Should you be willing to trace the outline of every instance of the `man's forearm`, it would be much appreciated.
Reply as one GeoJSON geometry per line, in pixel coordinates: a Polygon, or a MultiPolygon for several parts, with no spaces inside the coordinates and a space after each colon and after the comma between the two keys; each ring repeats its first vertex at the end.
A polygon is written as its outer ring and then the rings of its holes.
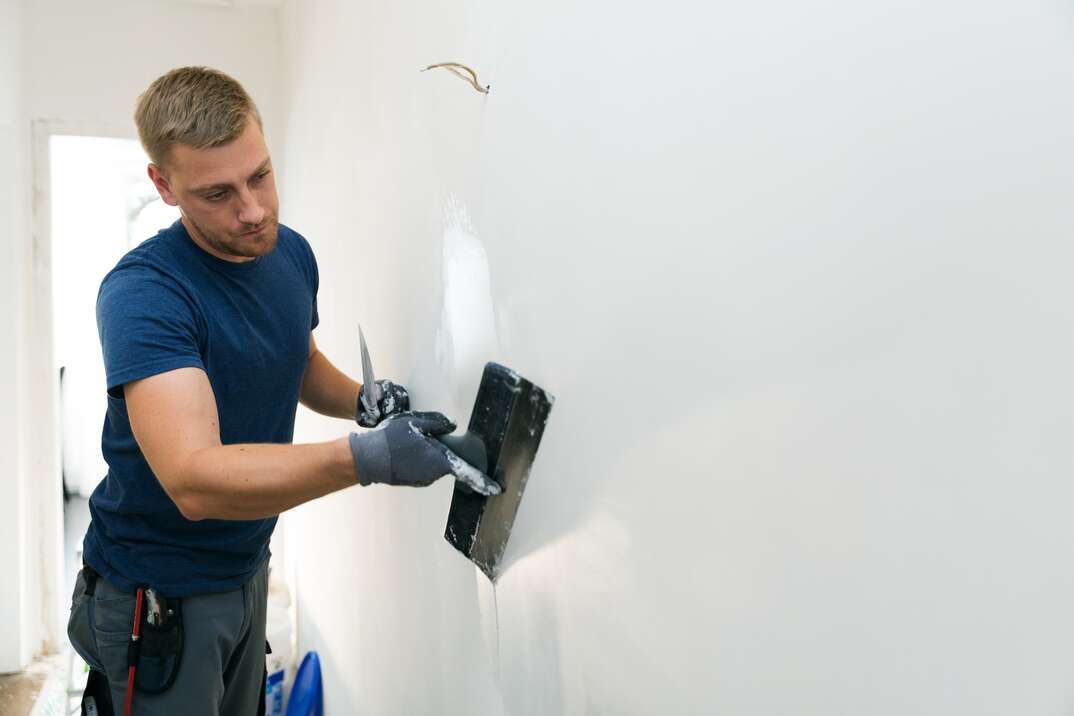
{"type": "Polygon", "coordinates": [[[344,419],[354,419],[360,385],[336,368],[318,349],[311,354],[303,379],[300,392],[300,402],[307,407],[321,414],[344,419]]]}
{"type": "Polygon", "coordinates": [[[354,462],[348,441],[345,437],[328,443],[292,445],[264,444],[243,444],[216,446],[199,450],[189,457],[171,496],[186,517],[193,520],[208,519],[251,520],[273,516],[313,499],[356,484],[354,462]]]}

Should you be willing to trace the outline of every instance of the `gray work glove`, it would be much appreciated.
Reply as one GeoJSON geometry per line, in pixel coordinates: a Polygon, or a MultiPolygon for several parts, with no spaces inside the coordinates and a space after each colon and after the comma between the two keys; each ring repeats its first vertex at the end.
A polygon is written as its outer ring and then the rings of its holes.
{"type": "Polygon", "coordinates": [[[363,433],[351,433],[349,440],[359,484],[367,486],[374,483],[420,487],[428,486],[445,475],[454,475],[457,480],[481,495],[498,495],[502,490],[497,483],[463,460],[435,438],[455,431],[455,424],[442,414],[434,412],[409,412],[394,415],[383,421],[377,429],[363,433]]]}
{"type": "Polygon", "coordinates": [[[367,387],[362,385],[355,410],[355,421],[362,427],[370,428],[375,427],[384,419],[391,415],[401,413],[409,410],[409,395],[406,388],[387,379],[381,379],[374,382],[381,388],[381,398],[377,405],[377,411],[370,412],[361,398],[367,387]]]}

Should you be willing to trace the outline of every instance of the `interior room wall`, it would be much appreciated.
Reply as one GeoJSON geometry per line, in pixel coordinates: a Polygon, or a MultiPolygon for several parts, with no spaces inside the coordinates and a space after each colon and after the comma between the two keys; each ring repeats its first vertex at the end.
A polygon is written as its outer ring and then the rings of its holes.
{"type": "MultiPolygon", "coordinates": [[[[277,127],[280,121],[279,9],[246,3],[231,7],[165,0],[97,0],[35,0],[24,5],[18,26],[5,24],[4,31],[20,42],[4,45],[3,53],[17,53],[21,70],[15,75],[5,62],[3,76],[20,78],[26,91],[20,108],[12,115],[24,137],[18,146],[30,158],[31,127],[35,122],[39,133],[51,131],[135,137],[132,115],[137,96],[156,77],[175,66],[206,64],[231,73],[245,84],[261,110],[270,147],[279,155],[277,127]]],[[[47,220],[41,219],[46,198],[40,185],[31,208],[29,182],[42,174],[31,175],[28,162],[26,172],[8,179],[24,186],[26,231],[11,234],[24,258],[21,314],[14,318],[26,327],[15,347],[26,355],[18,389],[25,395],[16,419],[25,441],[18,474],[28,488],[23,513],[28,532],[23,542],[30,571],[19,583],[26,599],[20,621],[26,631],[26,646],[17,662],[57,647],[66,637],[60,616],[69,604],[69,595],[60,593],[61,575],[55,559],[62,545],[62,513],[60,509],[55,381],[51,366],[50,248],[47,241],[47,220]],[[30,216],[35,217],[36,242],[31,241],[30,216]]]]}
{"type": "MultiPolygon", "coordinates": [[[[365,329],[377,371],[410,384],[416,407],[443,409],[465,420],[483,360],[498,358],[558,397],[495,591],[441,539],[452,489],[352,489],[298,509],[287,534],[298,593],[300,648],[320,650],[332,713],[684,713],[1059,714],[1070,708],[1074,536],[1069,518],[1074,345],[1070,190],[1074,139],[1074,19],[1068,4],[1019,0],[694,2],[390,3],[301,0],[283,8],[287,173],[282,178],[284,219],[310,238],[320,262],[320,347],[356,375],[358,322],[365,329]],[[487,98],[446,72],[418,70],[448,60],[469,63],[492,88],[487,98]]],[[[348,425],[302,414],[300,438],[338,437],[348,425]]]]}
{"type": "Polygon", "coordinates": [[[24,270],[22,247],[18,237],[27,235],[29,230],[26,204],[28,197],[28,127],[22,122],[23,86],[21,51],[24,10],[22,0],[0,0],[0,162],[0,294],[0,332],[9,337],[0,353],[0,393],[8,397],[0,406],[0,565],[10,577],[0,580],[0,623],[7,625],[0,643],[0,673],[18,670],[29,657],[29,624],[22,619],[27,615],[27,561],[25,553],[27,542],[26,478],[20,468],[20,459],[24,458],[20,436],[19,408],[21,363],[17,338],[21,329],[20,313],[24,270]]]}
{"type": "Polygon", "coordinates": [[[272,150],[279,154],[277,128],[280,115],[280,33],[278,8],[242,3],[239,7],[175,0],[34,0],[27,12],[28,49],[28,111],[32,117],[53,120],[74,120],[127,127],[135,137],[132,116],[136,99],[152,80],[173,67],[202,64],[220,69],[238,78],[259,104],[272,150]]]}

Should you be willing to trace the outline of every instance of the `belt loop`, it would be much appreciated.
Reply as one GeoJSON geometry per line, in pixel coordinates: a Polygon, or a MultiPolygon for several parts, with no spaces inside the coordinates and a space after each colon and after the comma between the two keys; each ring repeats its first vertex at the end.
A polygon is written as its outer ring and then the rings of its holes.
{"type": "Polygon", "coordinates": [[[94,596],[95,588],[99,574],[88,564],[84,563],[82,568],[85,584],[86,585],[85,592],[86,596],[94,596]]]}

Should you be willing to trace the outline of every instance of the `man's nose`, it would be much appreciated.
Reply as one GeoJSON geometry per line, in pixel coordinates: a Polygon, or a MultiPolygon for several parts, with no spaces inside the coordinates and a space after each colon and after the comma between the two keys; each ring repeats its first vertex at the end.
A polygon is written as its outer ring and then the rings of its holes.
{"type": "Polygon", "coordinates": [[[240,194],[240,199],[241,203],[238,218],[241,223],[255,226],[259,226],[265,218],[265,211],[258,201],[256,196],[251,192],[247,191],[240,194]]]}

